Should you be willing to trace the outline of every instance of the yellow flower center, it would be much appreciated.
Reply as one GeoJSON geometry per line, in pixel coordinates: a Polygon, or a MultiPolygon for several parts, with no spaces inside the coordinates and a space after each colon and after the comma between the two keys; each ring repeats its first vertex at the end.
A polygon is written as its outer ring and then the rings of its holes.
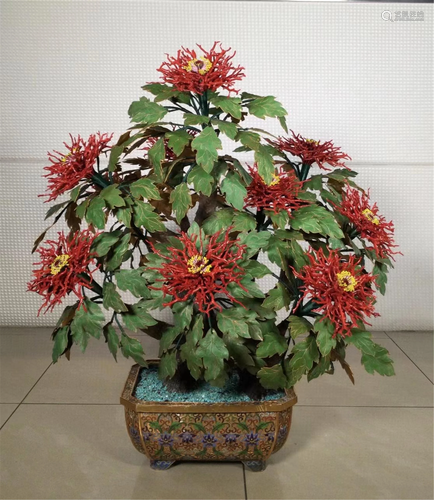
{"type": "Polygon", "coordinates": [[[211,61],[204,57],[202,57],[198,59],[193,59],[188,62],[186,66],[183,67],[186,71],[191,72],[198,73],[202,75],[206,73],[211,69],[212,65],[211,61]]]}
{"type": "Polygon", "coordinates": [[[71,151],[67,153],[62,157],[61,162],[65,163],[72,154],[73,153],[75,153],[79,151],[79,147],[75,148],[71,151]]]}
{"type": "Polygon", "coordinates": [[[188,271],[193,274],[198,274],[196,273],[204,274],[210,272],[212,266],[208,263],[209,259],[198,254],[190,258],[187,262],[188,271]]]}
{"type": "Polygon", "coordinates": [[[305,139],[305,142],[316,146],[316,145],[320,144],[318,143],[320,142],[313,139],[305,139]]]}
{"type": "Polygon", "coordinates": [[[268,186],[272,186],[276,185],[280,183],[280,177],[278,175],[274,174],[273,173],[273,178],[271,182],[270,183],[266,183],[264,179],[262,177],[262,181],[268,186]]]}
{"type": "Polygon", "coordinates": [[[373,212],[369,209],[365,209],[362,213],[369,221],[376,225],[379,225],[379,221],[378,217],[374,216],[373,212]]]}
{"type": "Polygon", "coordinates": [[[66,265],[67,267],[70,257],[70,256],[66,254],[61,254],[63,255],[58,255],[54,260],[51,265],[51,274],[53,275],[57,275],[66,265]]]}
{"type": "Polygon", "coordinates": [[[351,292],[355,291],[355,288],[357,284],[357,281],[355,277],[348,271],[343,271],[337,274],[338,282],[339,286],[343,288],[346,292],[351,292]]]}

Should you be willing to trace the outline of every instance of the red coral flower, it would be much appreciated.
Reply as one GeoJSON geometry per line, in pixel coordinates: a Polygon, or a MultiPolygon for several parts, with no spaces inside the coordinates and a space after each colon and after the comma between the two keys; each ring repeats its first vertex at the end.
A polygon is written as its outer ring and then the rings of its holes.
{"type": "Polygon", "coordinates": [[[156,280],[163,282],[161,289],[165,295],[169,295],[174,298],[163,306],[171,306],[177,302],[183,302],[192,297],[201,312],[208,314],[214,309],[222,310],[221,305],[217,302],[216,294],[225,294],[231,301],[242,304],[229,293],[227,288],[230,283],[236,283],[245,290],[240,281],[245,272],[236,262],[242,258],[246,247],[229,239],[228,230],[219,242],[221,231],[202,241],[197,245],[199,235],[195,234],[190,236],[182,232],[179,241],[184,245],[182,249],[172,247],[168,248],[170,256],[163,254],[154,248],[154,252],[167,261],[159,268],[154,268],[161,273],[162,279],[156,280]]]}
{"type": "Polygon", "coordinates": [[[287,172],[281,169],[273,175],[273,179],[268,185],[258,172],[256,164],[254,168],[250,167],[249,170],[253,180],[247,188],[247,195],[245,202],[245,207],[255,207],[259,209],[271,210],[276,214],[283,210],[287,211],[288,214],[291,218],[291,211],[309,204],[309,202],[298,198],[304,182],[300,182],[293,171],[287,172]]]}
{"type": "Polygon", "coordinates": [[[48,178],[48,189],[49,193],[44,195],[49,197],[47,201],[51,201],[67,191],[74,188],[82,179],[92,177],[94,172],[93,167],[97,158],[107,147],[113,135],[101,134],[98,131],[98,135],[91,135],[86,143],[79,135],[76,139],[70,135],[71,139],[71,145],[63,143],[69,152],[65,154],[56,151],[48,153],[49,160],[52,164],[44,168],[49,173],[44,176],[48,178]]]}
{"type": "Polygon", "coordinates": [[[351,336],[351,329],[357,327],[360,320],[369,325],[363,317],[380,316],[374,312],[375,296],[372,287],[375,277],[365,272],[364,268],[359,266],[360,260],[356,260],[355,255],[349,256],[346,261],[336,250],[332,250],[327,257],[321,249],[307,253],[310,263],[302,268],[300,272],[293,271],[295,275],[303,281],[302,287],[303,295],[300,301],[304,298],[312,299],[314,303],[319,305],[314,310],[329,319],[335,326],[334,336],[351,336]]]}
{"type": "Polygon", "coordinates": [[[394,254],[401,254],[392,250],[398,246],[394,244],[393,234],[394,236],[394,226],[392,221],[387,222],[385,218],[378,214],[378,207],[376,203],[371,206],[369,202],[369,195],[360,192],[356,189],[348,187],[342,194],[342,204],[336,206],[337,210],[342,214],[347,217],[359,232],[361,237],[369,241],[377,254],[381,258],[393,257],[394,254]]]}
{"type": "Polygon", "coordinates": [[[238,92],[233,87],[234,83],[240,80],[245,76],[243,72],[244,68],[240,66],[234,66],[232,62],[235,52],[232,55],[228,54],[231,49],[224,50],[221,45],[217,48],[219,42],[215,42],[210,51],[207,51],[198,45],[204,56],[198,56],[195,50],[187,49],[178,50],[177,57],[174,57],[167,54],[167,61],[162,64],[158,70],[163,75],[162,80],[168,84],[172,84],[180,91],[190,91],[200,95],[204,93],[208,90],[215,91],[219,88],[227,89],[230,92],[238,92]]]}
{"type": "Polygon", "coordinates": [[[326,164],[332,167],[344,167],[349,169],[343,162],[343,160],[352,160],[349,156],[341,151],[339,147],[335,147],[331,140],[321,144],[320,141],[316,141],[311,139],[307,139],[298,134],[297,135],[291,130],[293,137],[289,138],[279,137],[278,141],[269,141],[273,146],[282,151],[288,152],[294,156],[300,157],[303,163],[309,165],[316,163],[321,169],[328,170],[332,170],[324,166],[326,164]]]}
{"type": "Polygon", "coordinates": [[[48,240],[45,247],[40,247],[37,251],[41,257],[41,261],[35,264],[39,269],[33,271],[34,279],[28,283],[28,290],[40,294],[45,300],[38,313],[45,307],[44,313],[53,309],[55,305],[60,304],[65,296],[72,292],[79,298],[79,306],[83,303],[82,287],[91,288],[92,275],[96,270],[89,271],[89,265],[94,264],[96,254],[90,252],[90,248],[96,236],[88,230],[74,233],[75,234],[67,238],[62,231],[58,233],[59,237],[57,241],[48,240]]]}

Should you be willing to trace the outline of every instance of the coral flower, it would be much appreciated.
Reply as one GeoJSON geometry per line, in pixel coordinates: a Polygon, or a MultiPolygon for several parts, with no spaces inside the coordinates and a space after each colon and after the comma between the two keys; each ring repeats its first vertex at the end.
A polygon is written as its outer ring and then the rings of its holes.
{"type": "Polygon", "coordinates": [[[298,134],[297,135],[291,130],[293,137],[289,138],[279,137],[278,141],[269,141],[273,146],[282,151],[288,152],[294,156],[300,157],[303,164],[311,165],[315,162],[320,169],[331,170],[324,165],[326,164],[332,167],[343,167],[348,168],[343,162],[343,160],[352,160],[349,156],[341,151],[340,148],[333,145],[332,141],[328,141],[321,144],[320,141],[316,141],[311,139],[307,139],[298,134]]]}
{"type": "Polygon", "coordinates": [[[361,237],[372,243],[372,247],[380,258],[393,257],[394,254],[400,254],[392,249],[398,247],[394,243],[393,234],[394,236],[394,227],[393,222],[387,222],[385,218],[378,214],[378,209],[377,204],[370,205],[369,200],[369,195],[360,192],[356,189],[348,187],[342,194],[342,204],[336,206],[337,210],[342,214],[347,217],[359,232],[361,237]]]}
{"type": "Polygon", "coordinates": [[[114,134],[100,134],[99,131],[97,135],[91,135],[86,143],[79,135],[75,138],[70,135],[71,139],[71,145],[64,143],[65,147],[69,152],[65,154],[57,151],[48,154],[51,165],[43,168],[49,172],[44,176],[48,178],[48,189],[49,193],[41,196],[48,196],[48,201],[52,201],[62,194],[77,186],[80,181],[85,178],[91,178],[94,172],[93,167],[99,155],[108,148],[108,144],[114,134]]]}
{"type": "Polygon", "coordinates": [[[160,272],[162,279],[156,280],[163,282],[161,289],[165,295],[170,295],[174,298],[163,306],[170,306],[177,302],[183,302],[192,297],[201,312],[208,314],[214,309],[223,310],[215,294],[225,294],[232,302],[240,303],[227,291],[227,286],[231,283],[236,283],[245,290],[240,281],[244,275],[244,271],[236,262],[243,257],[245,246],[230,240],[228,230],[220,241],[220,232],[215,234],[203,241],[198,242],[198,234],[190,236],[182,232],[179,241],[183,244],[183,249],[169,247],[170,256],[164,255],[154,248],[154,252],[166,261],[161,268],[153,268],[160,272]]]}
{"type": "Polygon", "coordinates": [[[235,82],[240,80],[245,76],[243,72],[244,68],[240,66],[234,66],[232,62],[235,52],[231,55],[229,53],[230,49],[224,50],[221,45],[218,47],[219,42],[215,42],[210,51],[207,51],[198,45],[204,56],[198,56],[195,50],[187,49],[183,48],[177,52],[177,57],[167,55],[167,61],[162,64],[158,70],[163,75],[162,80],[168,84],[172,84],[180,91],[190,91],[200,95],[204,93],[208,90],[215,91],[220,88],[237,93],[233,86],[235,82]]]}
{"type": "Polygon", "coordinates": [[[334,336],[351,336],[351,329],[357,327],[360,320],[368,324],[363,317],[380,316],[374,312],[375,296],[372,287],[375,277],[365,272],[354,255],[348,257],[345,261],[338,251],[334,250],[326,257],[321,249],[307,253],[310,263],[302,268],[299,273],[294,270],[294,274],[303,281],[302,287],[303,295],[299,303],[304,298],[312,299],[314,303],[318,305],[314,310],[329,319],[335,326],[334,336]]]}
{"type": "Polygon", "coordinates": [[[41,261],[36,264],[40,268],[33,271],[34,279],[28,283],[28,290],[36,292],[44,298],[44,302],[39,310],[38,314],[45,308],[44,313],[53,309],[55,305],[60,304],[65,296],[72,292],[78,297],[80,306],[84,299],[82,292],[82,287],[91,288],[92,275],[96,270],[89,271],[89,266],[95,263],[94,257],[96,254],[90,252],[90,248],[96,236],[88,230],[74,233],[75,234],[67,238],[62,231],[58,233],[59,237],[57,241],[48,240],[45,247],[40,247],[37,251],[41,257],[41,261]]]}
{"type": "Polygon", "coordinates": [[[297,198],[302,188],[303,183],[298,179],[293,171],[287,172],[282,169],[275,173],[271,182],[267,184],[258,172],[256,164],[254,168],[250,167],[249,170],[253,180],[247,188],[247,196],[245,199],[245,207],[255,207],[259,209],[271,210],[276,214],[282,210],[286,211],[291,218],[291,211],[309,204],[310,202],[297,198]]]}

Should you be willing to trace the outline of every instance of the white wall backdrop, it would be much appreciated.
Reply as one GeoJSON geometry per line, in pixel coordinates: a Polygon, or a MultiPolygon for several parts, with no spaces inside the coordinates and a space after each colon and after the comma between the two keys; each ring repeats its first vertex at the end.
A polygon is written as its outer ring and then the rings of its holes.
{"type": "MultiPolygon", "coordinates": [[[[373,323],[376,329],[401,330],[432,329],[433,282],[432,259],[433,130],[432,83],[432,6],[428,4],[225,2],[77,1],[3,1],[1,5],[1,116],[2,124],[0,148],[1,172],[1,257],[0,323],[7,325],[52,325],[56,320],[56,314],[38,318],[39,296],[25,292],[34,259],[30,252],[33,241],[47,225],[43,220],[47,207],[37,195],[45,191],[45,181],[41,176],[48,150],[61,148],[69,133],[86,136],[97,131],[121,133],[129,126],[127,111],[129,104],[142,95],[141,84],[158,79],[157,69],[168,53],[174,54],[181,45],[191,47],[197,42],[208,47],[217,39],[237,50],[236,62],[247,68],[242,88],[253,93],[276,95],[289,112],[288,123],[292,129],[310,137],[323,140],[331,139],[353,158],[352,168],[360,172],[359,184],[369,187],[383,214],[396,222],[396,238],[405,257],[398,257],[386,297],[379,297],[378,309],[382,316],[373,323]],[[402,22],[383,21],[381,14],[385,11],[424,10],[424,21],[402,22]]],[[[267,126],[271,132],[282,133],[271,121],[267,126]]]]}

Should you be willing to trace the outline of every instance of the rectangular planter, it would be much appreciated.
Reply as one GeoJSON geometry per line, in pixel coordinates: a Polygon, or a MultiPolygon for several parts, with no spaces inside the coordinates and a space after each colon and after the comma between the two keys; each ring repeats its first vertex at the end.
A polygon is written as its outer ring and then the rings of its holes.
{"type": "Polygon", "coordinates": [[[149,457],[152,467],[158,469],[167,469],[176,461],[190,460],[203,461],[242,461],[249,469],[257,471],[265,469],[266,460],[284,445],[290,429],[293,405],[298,401],[293,390],[286,391],[285,396],[277,400],[230,403],[193,403],[141,401],[133,396],[141,367],[135,364],[131,369],[120,400],[125,409],[127,429],[133,444],[138,451],[149,457]]]}

